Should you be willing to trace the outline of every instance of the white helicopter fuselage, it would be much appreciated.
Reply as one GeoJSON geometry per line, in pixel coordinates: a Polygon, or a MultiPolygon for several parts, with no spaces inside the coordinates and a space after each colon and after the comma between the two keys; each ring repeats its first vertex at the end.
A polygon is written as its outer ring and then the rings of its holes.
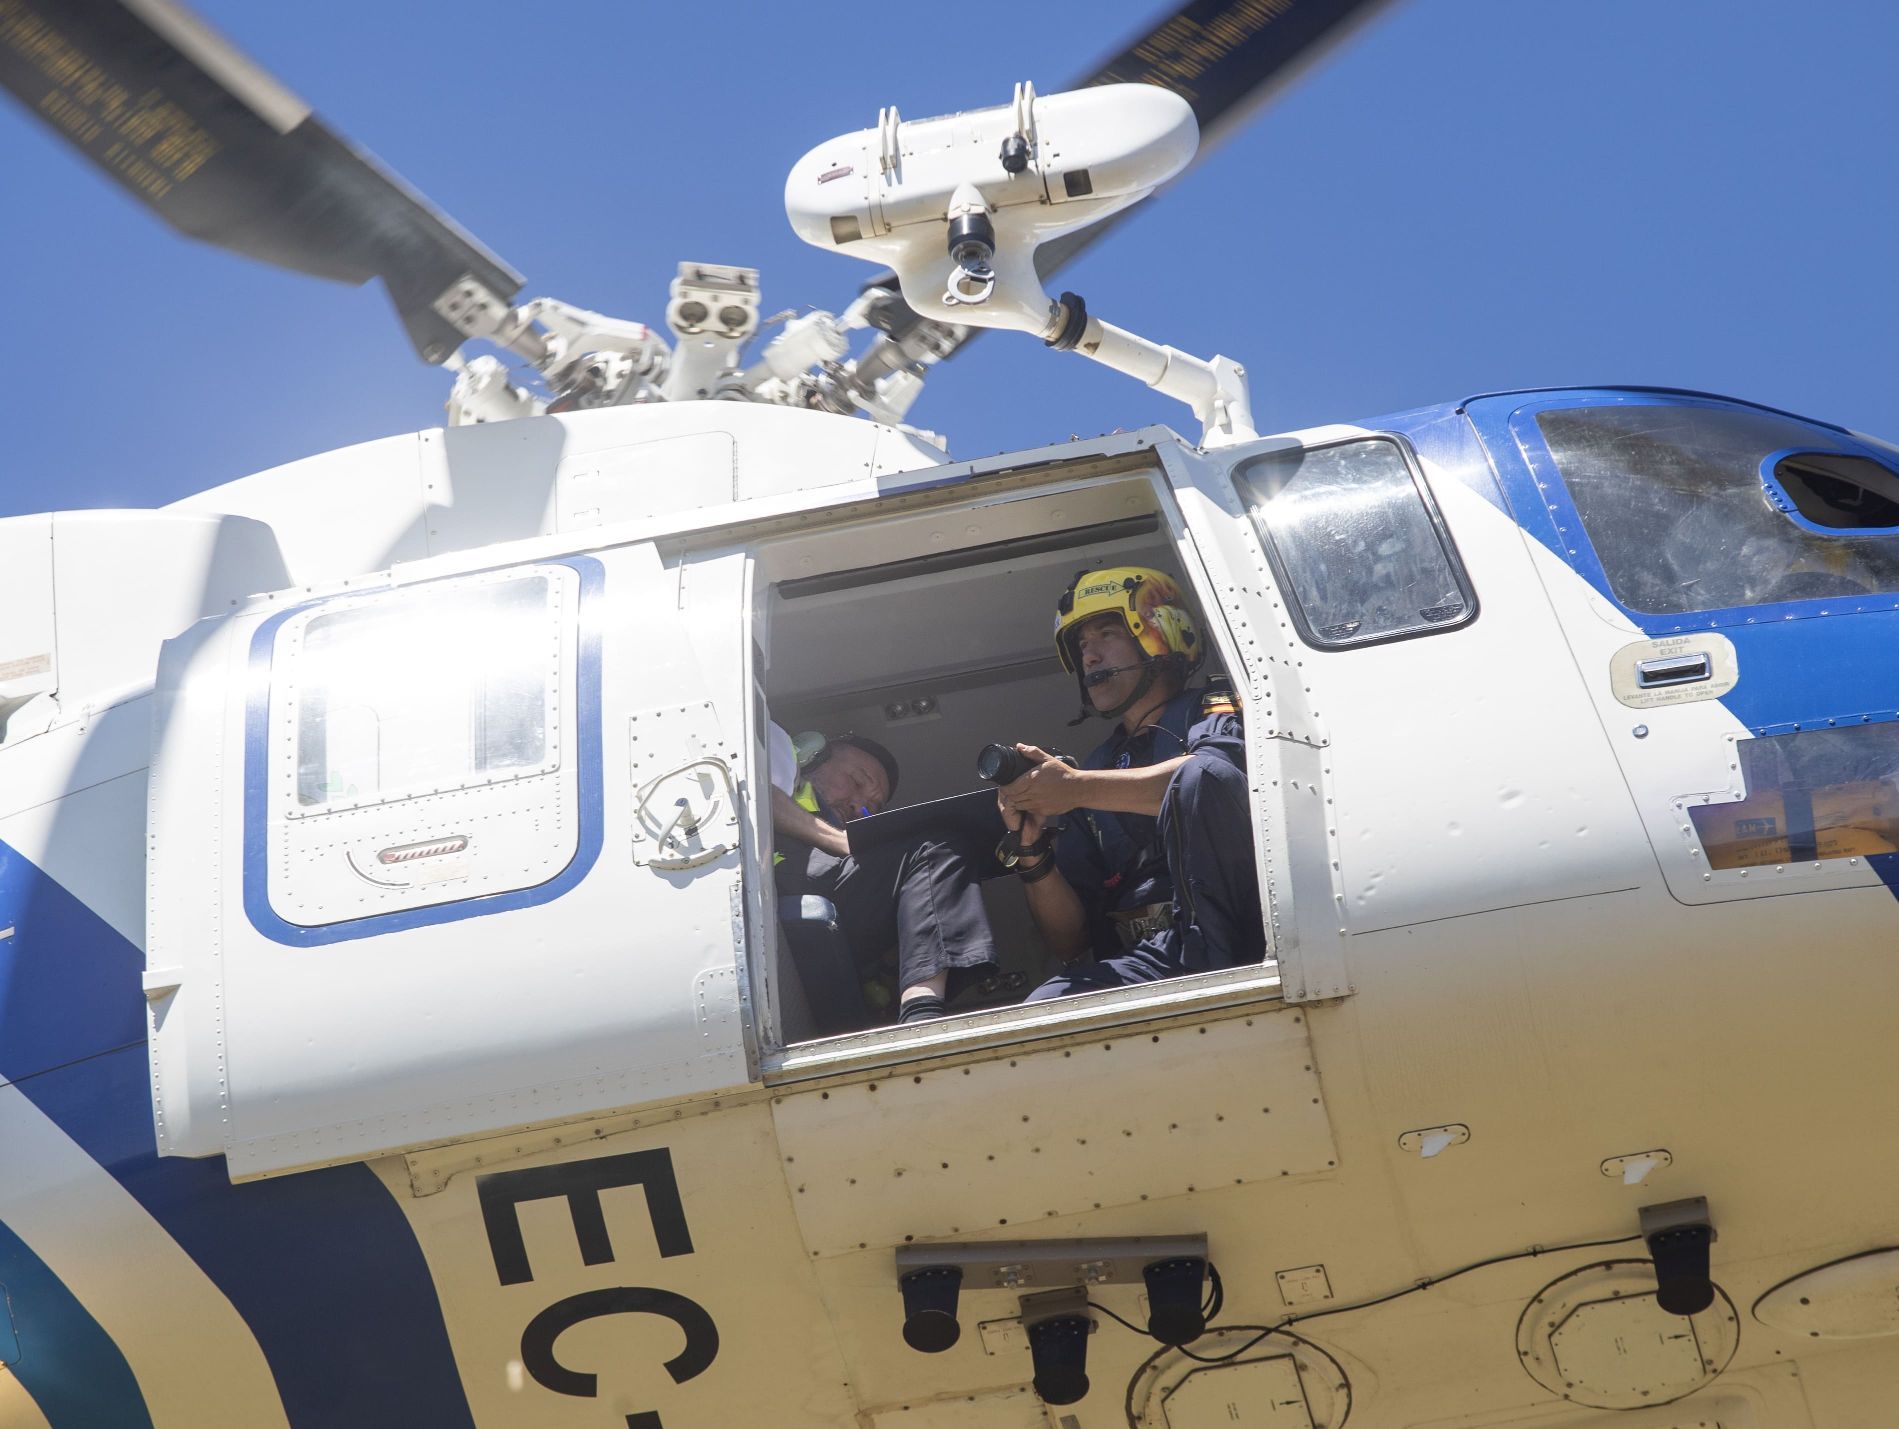
{"type": "MultiPolygon", "coordinates": [[[[434,430],[313,457],[162,509],[0,521],[0,1425],[1857,1427],[1880,1423],[1899,1377],[1889,1266],[1776,1301],[1776,1287],[1899,1241],[1899,1083],[1887,1009],[1899,993],[1892,815],[1808,812],[1813,848],[1771,827],[1740,747],[1894,717],[1888,637],[1899,599],[1763,603],[1760,622],[1684,615],[1669,628],[1632,616],[1580,556],[1548,471],[1498,436],[1518,414],[1571,399],[1524,394],[1202,451],[1160,428],[957,463],[900,430],[820,413],[720,402],[665,405],[434,430]],[[1048,618],[1069,572],[1100,564],[1161,566],[1190,586],[1214,662],[1244,696],[1256,851],[1269,945],[1240,967],[926,1024],[830,1036],[788,949],[772,885],[767,726],[854,728],[887,742],[904,762],[904,803],[965,791],[977,747],[994,739],[1092,743],[1066,728],[1075,686],[1054,664],[1048,618]],[[903,1339],[897,1255],[936,1245],[1205,1235],[1227,1312],[1215,1324],[1266,1326],[1319,1312],[1289,1337],[1216,1332],[1198,1363],[1102,1318],[1087,1349],[1091,1392],[1046,1406],[1032,1390],[1020,1295],[1062,1286],[965,1273],[958,1343],[941,1355],[903,1339]],[[1396,463],[1416,511],[1377,530],[1364,571],[1409,560],[1390,531],[1419,532],[1457,598],[1388,637],[1316,618],[1314,599],[1351,600],[1263,510],[1335,454],[1396,463]],[[1691,1319],[1660,1310],[1640,1208],[1703,1196],[1716,1232],[1713,1307],[1691,1319]]],[[[1010,881],[985,888],[1011,964],[1041,970],[1032,932],[1010,881]]],[[[1076,1264],[1106,1311],[1144,1322],[1143,1287],[1076,1264]]],[[[1728,403],[1594,394],[1600,408],[1728,403]]]]}

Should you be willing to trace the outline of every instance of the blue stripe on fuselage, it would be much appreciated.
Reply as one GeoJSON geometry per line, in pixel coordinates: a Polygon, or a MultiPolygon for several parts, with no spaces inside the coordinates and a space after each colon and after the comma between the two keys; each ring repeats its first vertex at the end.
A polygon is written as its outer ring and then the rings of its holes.
{"type": "Polygon", "coordinates": [[[0,1282],[9,1303],[19,1345],[18,1357],[6,1367],[31,1397],[52,1429],[151,1429],[152,1420],[137,1381],[117,1345],[45,1263],[6,1225],[0,1222],[0,1282]]]}
{"type": "MultiPolygon", "coordinates": [[[[1840,611],[1800,618],[1771,619],[1771,606],[1757,625],[1722,626],[1721,633],[1734,643],[1741,679],[1720,701],[1754,733],[1771,735],[1838,724],[1892,720],[1899,712],[1899,663],[1891,655],[1899,646],[1899,613],[1892,610],[1840,611]]],[[[1655,617],[1637,617],[1650,635],[1672,634],[1655,617]]]]}
{"type": "Polygon", "coordinates": [[[139,990],[143,960],[137,949],[10,847],[0,841],[0,928],[14,930],[0,941],[0,1077],[14,1081],[109,1049],[145,1042],[145,1013],[139,990]]]}
{"type": "Polygon", "coordinates": [[[367,1166],[350,1165],[233,1186],[222,1159],[158,1158],[152,1129],[138,949],[23,856],[0,841],[0,907],[17,931],[0,942],[0,1076],[8,1079],[138,1200],[229,1299],[257,1338],[295,1429],[419,1424],[473,1428],[427,1263],[399,1206],[367,1166]],[[127,1026],[135,1028],[136,1046],[124,1047],[127,1026]]]}

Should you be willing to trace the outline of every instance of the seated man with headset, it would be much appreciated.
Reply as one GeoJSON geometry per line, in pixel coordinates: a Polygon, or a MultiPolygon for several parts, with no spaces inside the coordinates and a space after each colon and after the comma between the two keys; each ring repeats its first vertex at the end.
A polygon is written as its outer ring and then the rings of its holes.
{"type": "Polygon", "coordinates": [[[893,945],[897,951],[898,1022],[906,1023],[944,1016],[945,1005],[967,984],[997,971],[996,949],[970,856],[953,840],[926,836],[909,843],[882,846],[858,858],[851,854],[843,825],[882,811],[894,794],[899,772],[894,756],[879,743],[855,734],[793,739],[774,723],[768,730],[778,888],[781,895],[813,894],[831,900],[859,971],[872,971],[893,945]]]}
{"type": "Polygon", "coordinates": [[[1188,689],[1187,681],[1205,657],[1204,644],[1174,579],[1150,568],[1115,568],[1080,572],[1058,601],[1055,653],[1080,686],[1082,714],[1113,722],[1109,736],[1077,767],[1028,744],[1016,748],[1033,766],[999,791],[1000,810],[1021,849],[1013,864],[1044,942],[1068,970],[1032,991],[1028,1002],[1259,961],[1265,945],[1252,838],[1242,719],[1233,696],[1222,689],[1188,689]]]}

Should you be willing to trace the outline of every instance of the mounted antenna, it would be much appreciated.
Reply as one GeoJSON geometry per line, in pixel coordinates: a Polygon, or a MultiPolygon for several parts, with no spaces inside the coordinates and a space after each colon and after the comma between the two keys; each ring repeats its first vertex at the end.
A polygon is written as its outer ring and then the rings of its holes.
{"type": "Polygon", "coordinates": [[[1044,290],[1034,257],[1040,245],[1104,220],[1144,198],[1187,166],[1197,149],[1198,129],[1188,102],[1168,90],[1146,84],[1118,84],[1041,97],[1021,83],[1010,105],[918,121],[901,121],[893,107],[881,112],[878,127],[848,134],[812,150],[793,167],[785,188],[791,226],[807,242],[887,266],[896,272],[905,302],[919,314],[966,327],[1006,328],[1032,333],[1056,349],[1077,351],[1188,404],[1202,422],[1207,446],[1255,438],[1243,368],[1220,356],[1209,362],[1137,336],[1094,317],[1073,292],[1052,300],[1044,290]]]}

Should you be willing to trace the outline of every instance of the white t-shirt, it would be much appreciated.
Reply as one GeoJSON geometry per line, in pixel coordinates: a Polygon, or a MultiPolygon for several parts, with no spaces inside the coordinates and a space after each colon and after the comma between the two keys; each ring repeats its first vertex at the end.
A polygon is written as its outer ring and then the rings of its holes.
{"type": "Polygon", "coordinates": [[[769,778],[772,785],[789,796],[795,795],[799,774],[796,752],[791,735],[772,722],[768,727],[769,778]]]}

